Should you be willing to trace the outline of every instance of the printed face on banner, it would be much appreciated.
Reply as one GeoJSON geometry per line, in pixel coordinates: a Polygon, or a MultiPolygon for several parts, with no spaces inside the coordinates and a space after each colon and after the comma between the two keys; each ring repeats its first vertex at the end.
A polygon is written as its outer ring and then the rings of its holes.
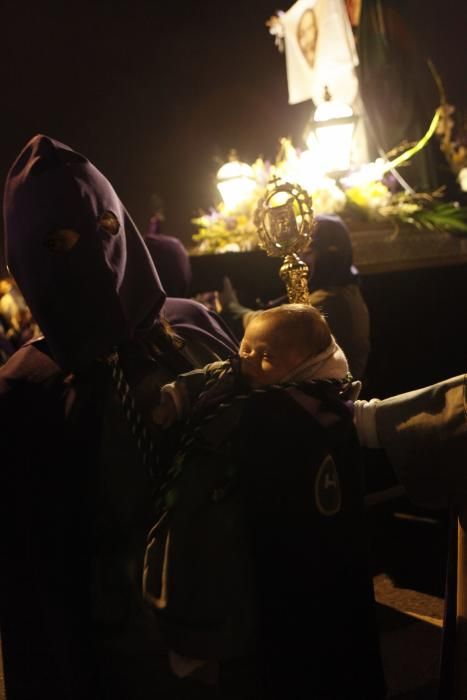
{"type": "Polygon", "coordinates": [[[310,68],[313,68],[315,60],[316,48],[318,37],[318,26],[315,13],[312,9],[307,9],[301,17],[297,25],[297,42],[310,68]]]}

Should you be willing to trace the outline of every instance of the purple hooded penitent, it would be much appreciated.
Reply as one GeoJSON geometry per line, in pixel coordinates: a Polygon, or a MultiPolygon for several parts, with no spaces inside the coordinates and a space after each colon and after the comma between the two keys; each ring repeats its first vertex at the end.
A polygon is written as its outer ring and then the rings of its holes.
{"type": "Polygon", "coordinates": [[[151,231],[143,238],[146,244],[153,260],[157,267],[158,272],[164,288],[169,297],[187,297],[192,279],[192,273],[190,259],[188,253],[180,240],[174,237],[159,233],[152,233],[151,231]]]}
{"type": "Polygon", "coordinates": [[[118,344],[148,331],[157,320],[166,296],[151,258],[142,238],[108,180],[83,156],[49,137],[37,135],[25,146],[9,172],[5,188],[4,209],[7,263],[48,343],[53,355],[63,369],[76,369],[106,355],[118,344]]]}
{"type": "Polygon", "coordinates": [[[310,267],[309,286],[310,290],[322,289],[354,283],[358,282],[358,271],[353,264],[353,252],[349,229],[341,217],[333,215],[317,215],[315,219],[315,223],[310,248],[301,256],[310,267]]]}

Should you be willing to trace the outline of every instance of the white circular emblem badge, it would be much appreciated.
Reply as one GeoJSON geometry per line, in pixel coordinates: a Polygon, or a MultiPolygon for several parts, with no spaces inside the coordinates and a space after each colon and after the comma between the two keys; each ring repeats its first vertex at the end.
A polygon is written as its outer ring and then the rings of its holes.
{"type": "Polygon", "coordinates": [[[326,516],[331,516],[337,514],[341,508],[341,492],[339,479],[335,463],[331,455],[327,454],[319,468],[314,485],[316,507],[320,513],[326,516]]]}

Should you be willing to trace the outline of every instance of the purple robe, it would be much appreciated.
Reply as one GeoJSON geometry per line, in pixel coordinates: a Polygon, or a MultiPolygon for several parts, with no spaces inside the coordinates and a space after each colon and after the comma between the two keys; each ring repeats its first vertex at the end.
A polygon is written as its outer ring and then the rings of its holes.
{"type": "Polygon", "coordinates": [[[139,587],[140,566],[153,500],[151,476],[142,463],[139,447],[125,408],[116,395],[105,358],[118,349],[120,363],[143,419],[150,429],[150,412],[161,384],[193,366],[193,357],[205,362],[232,354],[236,344],[214,319],[198,310],[194,326],[192,304],[186,299],[167,304],[177,313],[173,328],[186,342],[181,350],[163,333],[160,313],[167,296],[142,238],[108,180],[84,157],[51,138],[38,135],[27,144],[14,163],[6,181],[4,207],[7,263],[45,337],[18,350],[0,370],[0,419],[6,438],[2,451],[0,497],[2,555],[0,611],[6,690],[12,697],[80,700],[106,697],[129,698],[138,683],[139,697],[153,697],[164,691],[164,667],[153,647],[152,630],[143,613],[139,587]]]}
{"type": "Polygon", "coordinates": [[[201,341],[208,346],[211,352],[216,352],[220,359],[236,353],[238,346],[237,340],[227,325],[219,315],[208,309],[202,304],[194,300],[184,299],[168,298],[165,303],[162,312],[176,332],[180,334],[186,341],[191,342],[201,341]]]}

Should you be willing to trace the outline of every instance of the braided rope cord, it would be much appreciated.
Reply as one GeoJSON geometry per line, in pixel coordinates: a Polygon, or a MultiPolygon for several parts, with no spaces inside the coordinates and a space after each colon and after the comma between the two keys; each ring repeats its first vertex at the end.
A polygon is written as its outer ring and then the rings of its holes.
{"type": "MultiPolygon", "coordinates": [[[[152,496],[155,502],[155,518],[157,522],[170,508],[168,494],[181,473],[186,454],[196,440],[202,429],[220,413],[238,402],[245,402],[255,395],[282,392],[292,388],[301,388],[304,382],[291,382],[284,384],[276,384],[264,386],[233,394],[229,400],[219,402],[212,411],[202,416],[199,421],[195,409],[187,423],[180,440],[180,445],[173,460],[164,466],[157,457],[154,442],[136,405],[133,394],[122,369],[118,352],[114,351],[107,359],[107,364],[110,369],[111,378],[115,393],[120,402],[143,465],[147,468],[152,486],[152,496]]],[[[194,408],[199,404],[218,380],[225,368],[221,367],[214,371],[197,399],[194,408]]],[[[345,380],[319,380],[323,384],[343,387],[348,381],[347,377],[345,380]]]]}
{"type": "Polygon", "coordinates": [[[147,467],[152,481],[154,478],[153,470],[155,446],[151,436],[136,405],[133,394],[122,369],[118,352],[116,351],[107,358],[107,364],[109,368],[112,382],[115,393],[120,402],[131,433],[135,441],[143,466],[147,467]]]}
{"type": "MultiPolygon", "coordinates": [[[[221,412],[229,408],[236,403],[248,401],[252,396],[271,393],[283,392],[291,388],[303,388],[304,382],[289,382],[282,384],[273,384],[255,388],[250,388],[245,392],[233,394],[229,401],[221,401],[216,405],[214,410],[198,418],[195,413],[187,422],[185,429],[181,436],[179,448],[171,464],[166,471],[166,477],[158,489],[156,501],[156,509],[157,519],[163,516],[170,508],[168,496],[182,470],[186,454],[195,442],[202,429],[216,417],[221,412]]],[[[223,367],[213,371],[213,375],[207,382],[204,389],[197,398],[194,408],[199,404],[219,378],[223,367]]],[[[344,386],[348,383],[349,377],[343,380],[331,379],[320,380],[321,384],[340,387],[344,386]]]]}

